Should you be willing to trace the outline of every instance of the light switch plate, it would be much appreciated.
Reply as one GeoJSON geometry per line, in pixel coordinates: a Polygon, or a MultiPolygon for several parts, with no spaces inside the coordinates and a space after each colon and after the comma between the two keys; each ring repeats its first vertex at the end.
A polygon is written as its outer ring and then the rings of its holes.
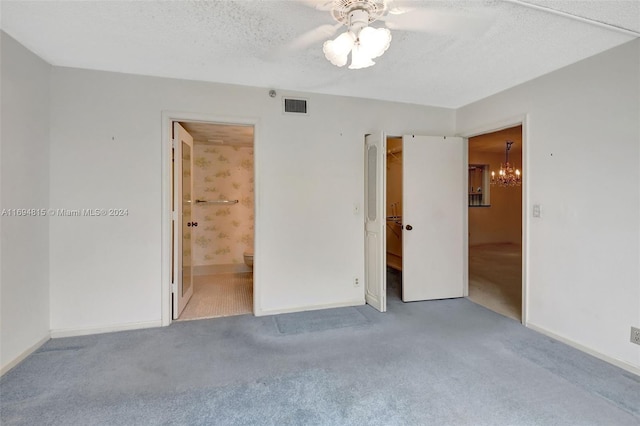
{"type": "Polygon", "coordinates": [[[539,218],[540,216],[541,218],[541,207],[539,204],[535,204],[534,206],[533,204],[533,217],[539,218]]]}

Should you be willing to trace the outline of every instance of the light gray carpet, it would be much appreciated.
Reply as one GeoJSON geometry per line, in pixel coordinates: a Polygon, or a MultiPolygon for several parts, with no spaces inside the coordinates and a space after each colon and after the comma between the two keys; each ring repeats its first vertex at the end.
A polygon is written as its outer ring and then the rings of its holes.
{"type": "Polygon", "coordinates": [[[368,319],[355,308],[349,307],[347,308],[341,308],[279,315],[274,317],[278,329],[281,334],[295,334],[327,330],[346,327],[352,327],[360,325],[364,325],[368,323],[368,319]]]}
{"type": "MultiPolygon", "coordinates": [[[[367,306],[354,308],[367,322],[316,331],[313,326],[302,327],[303,333],[281,334],[276,317],[241,316],[174,323],[171,327],[52,340],[1,379],[1,425],[427,425],[640,425],[640,378],[523,327],[519,323],[463,299],[403,304],[399,299],[398,272],[390,272],[388,313],[381,314],[367,306]]],[[[317,313],[295,314],[300,321],[317,313]]]]}

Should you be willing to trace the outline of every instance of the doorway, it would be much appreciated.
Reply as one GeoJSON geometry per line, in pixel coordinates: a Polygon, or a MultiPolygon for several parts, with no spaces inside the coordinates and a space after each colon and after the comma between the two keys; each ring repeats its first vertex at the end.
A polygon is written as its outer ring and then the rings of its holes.
{"type": "Polygon", "coordinates": [[[523,273],[523,211],[522,207],[523,185],[523,125],[512,127],[475,136],[468,138],[468,183],[469,281],[469,299],[493,311],[521,322],[523,321],[523,285],[522,281],[523,273]],[[500,182],[501,174],[508,167],[512,168],[510,178],[500,182]]]}
{"type": "Polygon", "coordinates": [[[172,319],[187,320],[221,317],[253,313],[253,292],[254,238],[255,223],[254,190],[255,175],[254,168],[254,125],[179,120],[172,122],[173,137],[172,198],[173,211],[172,231],[172,319]]]}
{"type": "Polygon", "coordinates": [[[467,259],[466,225],[466,160],[465,139],[457,137],[405,135],[400,138],[389,138],[384,133],[366,135],[365,143],[365,301],[383,313],[386,309],[388,272],[395,274],[391,277],[398,285],[390,291],[401,294],[401,301],[407,302],[464,297],[466,293],[467,259]],[[388,199],[387,186],[389,182],[387,175],[392,167],[393,173],[394,189],[402,191],[388,199]],[[403,275],[398,283],[398,271],[403,275]],[[401,151],[402,161],[397,161],[401,151]]]}
{"type": "Polygon", "coordinates": [[[402,271],[403,227],[402,223],[403,211],[403,153],[401,137],[387,137],[386,152],[386,256],[387,290],[387,303],[402,302],[402,271]]]}

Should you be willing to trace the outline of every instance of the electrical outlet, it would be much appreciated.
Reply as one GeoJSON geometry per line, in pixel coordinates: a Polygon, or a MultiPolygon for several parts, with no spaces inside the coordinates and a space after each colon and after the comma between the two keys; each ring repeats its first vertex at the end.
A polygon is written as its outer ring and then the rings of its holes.
{"type": "Polygon", "coordinates": [[[640,328],[632,327],[631,326],[630,342],[636,344],[640,345],[640,328]]]}
{"type": "Polygon", "coordinates": [[[358,277],[355,277],[353,283],[354,281],[354,287],[360,287],[360,282],[358,277]]]}

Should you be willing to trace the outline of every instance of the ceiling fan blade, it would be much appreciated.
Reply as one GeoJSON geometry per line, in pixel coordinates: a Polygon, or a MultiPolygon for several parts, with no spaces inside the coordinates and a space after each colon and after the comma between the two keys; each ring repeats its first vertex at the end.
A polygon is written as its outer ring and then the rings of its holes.
{"type": "Polygon", "coordinates": [[[292,51],[305,49],[305,48],[321,41],[324,41],[332,37],[343,24],[338,23],[333,25],[329,24],[322,25],[302,34],[286,45],[286,50],[292,51]]]}
{"type": "Polygon", "coordinates": [[[299,0],[303,5],[322,11],[327,11],[331,10],[332,7],[334,2],[333,0],[299,0]]]}
{"type": "Polygon", "coordinates": [[[494,21],[494,15],[486,11],[482,11],[476,10],[464,12],[456,11],[445,11],[423,8],[412,7],[398,4],[396,9],[391,9],[389,14],[382,18],[388,28],[394,30],[400,30],[420,32],[425,32],[437,34],[470,36],[475,37],[485,32],[490,28],[494,21]]]}
{"type": "Polygon", "coordinates": [[[396,15],[403,14],[415,8],[405,2],[397,0],[388,0],[386,4],[387,4],[387,9],[389,14],[396,15]]]}

